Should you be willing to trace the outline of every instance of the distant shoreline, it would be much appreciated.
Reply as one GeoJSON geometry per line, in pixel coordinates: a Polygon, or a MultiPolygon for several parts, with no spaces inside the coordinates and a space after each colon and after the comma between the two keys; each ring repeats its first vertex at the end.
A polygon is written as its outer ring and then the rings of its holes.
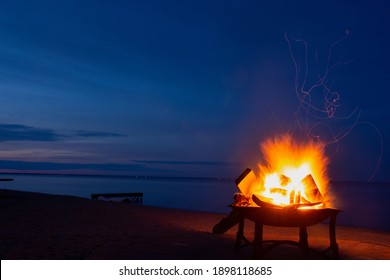
{"type": "MultiPolygon", "coordinates": [[[[0,176],[9,175],[21,175],[32,176],[37,175],[37,176],[68,177],[100,177],[105,178],[103,177],[110,178],[127,178],[143,180],[188,180],[211,181],[233,181],[234,183],[235,178],[217,177],[208,177],[180,176],[174,177],[176,176],[160,176],[138,175],[127,175],[93,174],[82,174],[60,173],[50,173],[16,172],[0,172],[0,176]]],[[[330,180],[330,184],[334,183],[338,184],[347,183],[352,184],[350,183],[363,184],[361,183],[368,184],[390,184],[390,182],[384,181],[374,181],[370,182],[366,181],[346,180],[330,180]]]]}
{"type": "Polygon", "coordinates": [[[216,181],[235,181],[231,178],[213,177],[199,177],[187,176],[189,177],[181,176],[176,177],[172,176],[159,176],[137,175],[126,175],[92,174],[73,174],[63,173],[65,174],[59,173],[38,173],[20,172],[22,173],[15,172],[11,173],[7,172],[0,172],[0,176],[7,175],[22,175],[35,176],[33,175],[42,176],[46,176],[61,177],[59,176],[68,177],[96,177],[119,178],[128,178],[137,179],[144,180],[142,179],[153,180],[153,179],[160,180],[173,180],[171,179],[178,180],[198,180],[203,181],[201,180],[216,181]]]}

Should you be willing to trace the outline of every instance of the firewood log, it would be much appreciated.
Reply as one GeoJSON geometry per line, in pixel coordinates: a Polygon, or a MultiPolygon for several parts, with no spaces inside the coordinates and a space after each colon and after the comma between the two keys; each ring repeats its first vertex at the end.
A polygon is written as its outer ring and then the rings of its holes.
{"type": "Polygon", "coordinates": [[[310,174],[300,181],[304,184],[305,188],[305,195],[311,204],[312,203],[323,202],[323,197],[314,179],[311,174],[310,174]]]}
{"type": "Polygon", "coordinates": [[[252,193],[257,180],[257,179],[254,173],[251,169],[247,168],[235,181],[235,183],[238,188],[242,194],[247,195],[251,195],[252,193]]]}

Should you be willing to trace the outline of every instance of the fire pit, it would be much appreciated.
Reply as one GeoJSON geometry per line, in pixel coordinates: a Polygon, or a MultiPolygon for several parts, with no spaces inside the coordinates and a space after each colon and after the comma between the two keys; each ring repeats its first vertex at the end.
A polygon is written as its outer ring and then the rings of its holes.
{"type": "MultiPolygon", "coordinates": [[[[334,258],[338,258],[338,245],[336,241],[336,217],[341,211],[337,209],[324,207],[324,204],[320,202],[295,203],[296,198],[290,198],[291,204],[282,206],[263,201],[261,196],[254,194],[250,197],[242,193],[238,193],[234,196],[235,202],[229,206],[233,209],[230,215],[214,226],[213,233],[223,233],[238,223],[238,228],[236,236],[236,240],[234,248],[235,252],[239,251],[242,241],[253,246],[252,257],[256,259],[264,257],[267,253],[277,246],[285,244],[297,246],[301,248],[304,253],[311,251],[318,253],[325,256],[330,250],[334,258]],[[317,252],[309,247],[308,238],[307,227],[323,222],[329,218],[329,247],[322,252],[317,252]],[[299,241],[285,240],[263,240],[263,225],[281,227],[299,227],[299,241]],[[254,241],[250,242],[244,235],[244,224],[245,218],[255,223],[254,241]],[[268,243],[271,244],[266,247],[264,245],[268,243]]],[[[254,176],[252,170],[248,169],[236,180],[236,184],[240,190],[244,189],[241,185],[252,184],[254,176]]],[[[316,197],[321,196],[317,189],[315,189],[316,197]]],[[[314,190],[311,185],[311,193],[314,190]]]]}
{"type": "Polygon", "coordinates": [[[213,229],[213,233],[223,233],[238,223],[238,228],[234,250],[239,251],[242,241],[248,244],[253,244],[253,258],[260,258],[275,247],[284,244],[299,246],[305,254],[315,250],[309,249],[307,227],[329,220],[329,237],[330,245],[321,254],[325,256],[331,250],[333,257],[338,258],[338,245],[336,241],[336,215],[342,211],[328,206],[331,202],[327,192],[328,180],[326,174],[327,159],[324,155],[324,149],[325,145],[320,142],[294,142],[290,135],[266,141],[261,147],[268,165],[259,165],[258,176],[249,168],[244,171],[235,182],[240,192],[234,195],[234,203],[230,205],[232,211],[229,216],[221,220],[213,229]],[[263,225],[281,227],[299,227],[299,241],[283,240],[263,240],[263,225]],[[254,241],[250,242],[244,235],[244,222],[245,218],[255,223],[254,241]],[[263,246],[267,243],[271,243],[267,246],[263,246]]]}
{"type": "Polygon", "coordinates": [[[252,258],[262,258],[270,251],[277,246],[285,244],[292,245],[300,247],[305,254],[311,251],[321,254],[325,257],[330,250],[334,258],[338,258],[338,245],[336,241],[336,217],[340,210],[330,208],[308,209],[302,209],[294,207],[277,208],[264,206],[262,207],[251,207],[231,206],[232,211],[229,216],[225,218],[213,228],[213,233],[219,234],[223,233],[238,223],[238,231],[237,229],[234,251],[238,252],[241,247],[242,241],[253,246],[253,251],[252,258]],[[330,243],[328,248],[321,252],[315,251],[308,246],[308,238],[307,227],[323,222],[329,218],[329,239],[330,243]],[[299,241],[285,240],[263,240],[263,225],[281,227],[299,227],[299,241]],[[244,235],[244,224],[245,218],[255,223],[254,239],[251,243],[244,235]],[[271,244],[266,247],[264,245],[268,243],[271,244]]]}
{"type": "MultiPolygon", "coordinates": [[[[255,226],[253,245],[253,259],[262,258],[270,251],[277,246],[285,244],[297,246],[301,248],[304,253],[308,253],[309,251],[313,251],[308,244],[308,238],[307,227],[324,221],[329,218],[329,236],[330,244],[328,248],[319,253],[325,256],[328,251],[332,251],[334,258],[338,258],[338,245],[336,241],[336,235],[335,231],[336,225],[336,217],[340,210],[328,208],[320,209],[281,209],[265,207],[232,207],[234,212],[229,216],[238,221],[238,230],[236,236],[236,240],[234,248],[235,252],[239,251],[242,241],[248,244],[253,244],[244,237],[244,220],[248,219],[254,222],[255,226]],[[263,240],[263,225],[282,227],[299,227],[299,241],[285,240],[263,240]],[[263,245],[270,243],[267,247],[263,245]]],[[[218,224],[213,229],[214,233],[219,233],[223,226],[222,224],[218,224]]]]}

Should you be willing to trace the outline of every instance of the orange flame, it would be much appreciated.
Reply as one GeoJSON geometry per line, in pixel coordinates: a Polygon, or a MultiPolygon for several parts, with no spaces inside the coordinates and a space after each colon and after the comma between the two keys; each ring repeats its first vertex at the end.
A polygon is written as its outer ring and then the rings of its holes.
{"type": "Polygon", "coordinates": [[[325,145],[321,142],[308,141],[300,143],[294,140],[291,135],[288,134],[267,140],[261,144],[261,148],[266,164],[259,164],[259,183],[252,192],[259,195],[267,202],[278,205],[283,206],[295,203],[309,202],[318,202],[319,195],[322,203],[326,201],[325,197],[329,180],[326,174],[326,169],[328,160],[324,152],[325,145]],[[316,187],[310,189],[310,185],[314,185],[316,187]]]}

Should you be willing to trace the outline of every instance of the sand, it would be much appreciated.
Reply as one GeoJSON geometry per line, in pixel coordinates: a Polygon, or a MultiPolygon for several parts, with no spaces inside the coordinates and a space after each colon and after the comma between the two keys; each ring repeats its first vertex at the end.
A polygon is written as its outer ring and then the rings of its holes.
{"type": "MultiPolygon", "coordinates": [[[[12,259],[58,259],[62,260],[73,259],[125,260],[136,259],[200,259],[251,259],[253,247],[247,246],[234,254],[233,250],[237,225],[222,235],[212,234],[212,227],[227,215],[151,207],[135,204],[105,201],[93,201],[83,198],[4,190],[0,190],[0,256],[1,260],[12,259]]],[[[340,259],[390,259],[390,232],[379,231],[357,228],[337,226],[336,233],[340,251],[340,259]]],[[[318,254],[311,253],[307,255],[303,254],[299,248],[287,244],[276,248],[263,258],[268,259],[322,259],[318,254]]],[[[325,249],[329,244],[327,224],[319,224],[308,228],[309,246],[318,251],[325,249]]],[[[264,226],[264,239],[298,239],[298,229],[264,226]]],[[[253,223],[246,221],[245,234],[252,241],[254,228],[253,223]]]]}

